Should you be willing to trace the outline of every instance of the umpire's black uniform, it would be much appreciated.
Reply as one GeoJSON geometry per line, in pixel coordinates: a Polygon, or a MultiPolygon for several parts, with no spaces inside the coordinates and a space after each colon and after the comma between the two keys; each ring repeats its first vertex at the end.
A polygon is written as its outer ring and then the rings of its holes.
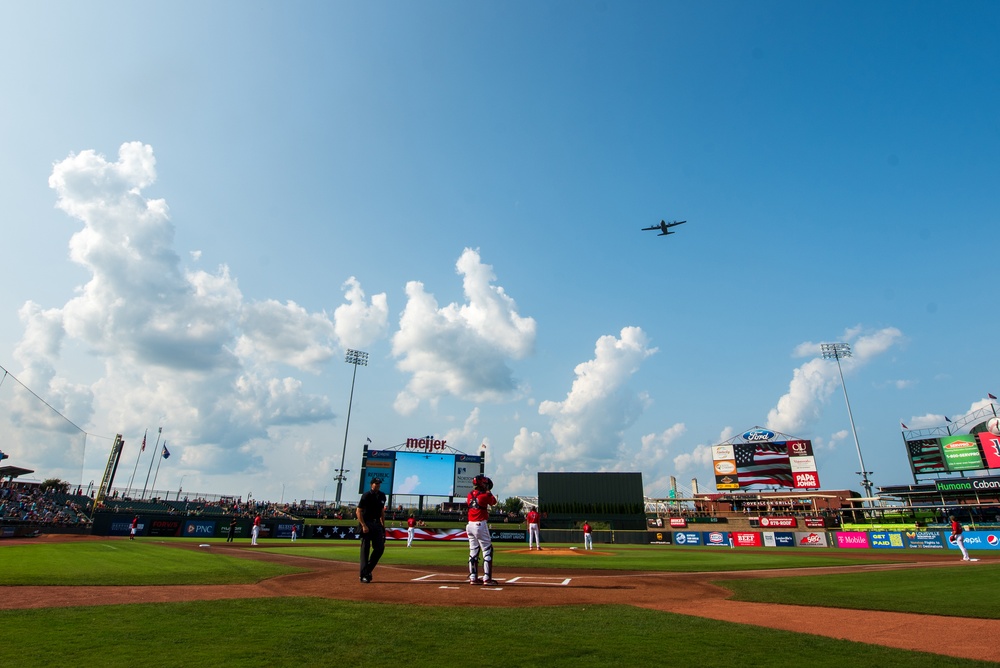
{"type": "Polygon", "coordinates": [[[385,543],[384,511],[387,499],[386,495],[380,491],[381,478],[373,478],[370,489],[362,495],[357,507],[356,514],[359,521],[362,525],[360,556],[360,582],[369,584],[372,580],[372,573],[384,551],[385,543]]]}

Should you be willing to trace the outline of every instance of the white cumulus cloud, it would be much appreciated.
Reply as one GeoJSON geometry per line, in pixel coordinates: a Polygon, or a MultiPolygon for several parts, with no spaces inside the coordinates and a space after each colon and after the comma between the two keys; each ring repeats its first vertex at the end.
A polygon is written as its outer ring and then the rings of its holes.
{"type": "Polygon", "coordinates": [[[395,409],[402,414],[410,414],[424,401],[433,403],[444,394],[476,402],[496,402],[508,399],[516,394],[518,387],[508,363],[512,359],[522,359],[533,351],[536,333],[535,321],[518,313],[515,301],[499,286],[494,284],[496,277],[491,266],[483,264],[477,251],[465,249],[455,267],[462,276],[466,301],[462,304],[453,303],[440,307],[432,294],[426,292],[422,283],[413,280],[406,284],[407,303],[400,318],[399,328],[392,340],[392,349],[399,369],[411,376],[406,388],[396,397],[395,409]]]}

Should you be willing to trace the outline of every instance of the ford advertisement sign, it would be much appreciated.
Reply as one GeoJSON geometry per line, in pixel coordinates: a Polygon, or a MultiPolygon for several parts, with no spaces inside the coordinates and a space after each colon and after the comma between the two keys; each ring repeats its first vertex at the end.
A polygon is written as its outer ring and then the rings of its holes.
{"type": "Polygon", "coordinates": [[[743,433],[742,437],[745,441],[752,442],[758,442],[769,441],[775,438],[775,432],[761,428],[754,428],[743,433]]]}

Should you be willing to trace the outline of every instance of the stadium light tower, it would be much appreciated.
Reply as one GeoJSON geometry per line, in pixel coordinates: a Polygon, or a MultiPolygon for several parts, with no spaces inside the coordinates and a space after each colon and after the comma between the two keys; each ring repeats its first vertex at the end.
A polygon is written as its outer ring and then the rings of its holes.
{"type": "Polygon", "coordinates": [[[338,475],[334,478],[337,482],[336,497],[336,503],[339,508],[341,500],[342,488],[343,483],[346,479],[344,467],[348,437],[351,411],[356,374],[358,365],[367,366],[368,354],[369,353],[351,349],[347,349],[345,357],[345,362],[354,365],[348,411],[346,420],[345,433],[340,467],[337,471],[338,475]]]}
{"type": "Polygon", "coordinates": [[[847,343],[832,343],[828,344],[821,344],[821,350],[823,359],[835,359],[841,379],[851,427],[862,471],[857,472],[861,477],[861,483],[866,492],[866,495],[870,500],[873,496],[872,483],[868,476],[871,472],[866,469],[850,405],[840,361],[841,358],[847,358],[852,356],[851,346],[847,343]]]}

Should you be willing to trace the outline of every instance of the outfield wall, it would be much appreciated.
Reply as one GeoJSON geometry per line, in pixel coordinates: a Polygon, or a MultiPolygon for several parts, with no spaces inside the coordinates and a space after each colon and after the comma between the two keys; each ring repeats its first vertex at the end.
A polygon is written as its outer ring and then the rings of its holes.
{"type": "MultiPolygon", "coordinates": [[[[840,531],[791,527],[786,530],[765,531],[703,530],[705,525],[696,525],[684,530],[611,531],[594,530],[594,544],[649,544],[682,547],[711,547],[744,548],[779,547],[862,549],[958,549],[948,541],[950,530],[912,530],[840,531]]],[[[153,537],[226,538],[230,520],[226,517],[212,518],[170,515],[164,516],[139,514],[137,535],[153,537]]],[[[355,525],[310,525],[283,518],[263,521],[260,538],[290,539],[293,526],[301,539],[330,540],[356,540],[360,537],[355,525]]],[[[99,513],[94,520],[92,534],[106,536],[129,536],[133,514],[99,513]]],[[[971,550],[1000,550],[1000,528],[964,532],[966,547],[971,550]]],[[[414,537],[417,541],[467,541],[465,529],[418,528],[414,537]]],[[[580,530],[541,529],[542,543],[583,544],[583,536],[580,530]]],[[[499,523],[491,527],[492,540],[501,543],[527,543],[527,532],[523,529],[508,528],[499,523]]],[[[233,538],[248,540],[252,523],[249,519],[238,519],[233,538]]],[[[386,530],[388,541],[407,540],[407,529],[391,527],[386,530]]]]}

